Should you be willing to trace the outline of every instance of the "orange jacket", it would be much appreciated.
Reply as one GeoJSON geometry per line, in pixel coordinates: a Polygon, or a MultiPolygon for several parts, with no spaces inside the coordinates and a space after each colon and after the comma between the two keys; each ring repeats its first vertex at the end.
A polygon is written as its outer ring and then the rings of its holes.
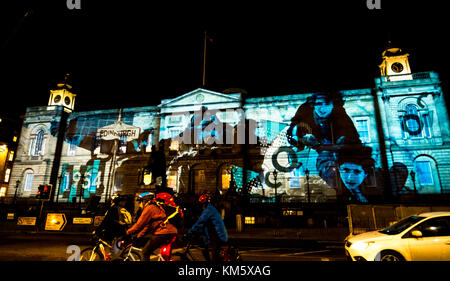
{"type": "Polygon", "coordinates": [[[142,237],[149,232],[155,235],[170,234],[177,234],[178,232],[176,227],[169,222],[164,226],[159,225],[166,219],[166,215],[163,209],[154,204],[148,204],[144,209],[141,215],[136,223],[132,227],[127,230],[126,234],[129,235],[140,231],[137,236],[138,238],[142,237]]]}

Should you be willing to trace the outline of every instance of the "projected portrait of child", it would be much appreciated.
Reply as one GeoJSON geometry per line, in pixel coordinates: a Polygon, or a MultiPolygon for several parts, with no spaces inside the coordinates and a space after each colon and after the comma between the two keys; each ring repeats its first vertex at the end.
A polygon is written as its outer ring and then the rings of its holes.
{"type": "Polygon", "coordinates": [[[316,166],[320,176],[330,187],[335,187],[336,183],[335,156],[335,151],[341,146],[347,144],[360,144],[359,135],[352,121],[346,112],[343,106],[344,102],[340,93],[335,92],[314,94],[308,98],[306,102],[299,107],[295,115],[291,120],[291,124],[287,132],[287,136],[289,143],[295,147],[297,151],[301,151],[308,147],[316,150],[319,154],[316,161],[316,166]]]}
{"type": "Polygon", "coordinates": [[[363,203],[369,202],[362,192],[362,188],[365,179],[374,166],[374,161],[371,156],[372,148],[364,146],[348,146],[338,151],[337,156],[337,161],[336,161],[342,186],[342,194],[344,201],[355,201],[363,203]]]}

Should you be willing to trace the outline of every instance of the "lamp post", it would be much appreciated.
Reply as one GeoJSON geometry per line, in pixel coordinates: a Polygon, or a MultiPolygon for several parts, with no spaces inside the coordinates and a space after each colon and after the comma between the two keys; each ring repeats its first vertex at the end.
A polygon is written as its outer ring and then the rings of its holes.
{"type": "Polygon", "coordinates": [[[82,197],[84,190],[83,185],[84,187],[84,181],[85,177],[84,173],[82,174],[81,175],[79,185],[80,189],[79,187],[79,208],[81,212],[81,205],[82,197]]]}
{"type": "Polygon", "coordinates": [[[277,170],[274,170],[273,172],[273,176],[275,184],[275,201],[276,205],[278,203],[277,190],[278,186],[277,188],[277,177],[278,173],[277,170]]]}
{"type": "Polygon", "coordinates": [[[19,188],[20,182],[20,180],[17,180],[16,183],[14,197],[13,202],[14,206],[16,203],[17,192],[19,188]]]}
{"type": "Polygon", "coordinates": [[[415,177],[416,173],[412,170],[411,169],[410,175],[413,183],[414,193],[414,197],[416,198],[417,191],[415,181],[415,177]]]}
{"type": "Polygon", "coordinates": [[[59,196],[61,183],[62,181],[62,174],[58,177],[59,183],[57,186],[58,187],[55,196],[56,194],[56,203],[58,203],[59,196]]]}
{"type": "Polygon", "coordinates": [[[307,184],[307,201],[309,205],[310,202],[310,193],[309,178],[310,171],[306,168],[305,171],[306,180],[307,184]]]}

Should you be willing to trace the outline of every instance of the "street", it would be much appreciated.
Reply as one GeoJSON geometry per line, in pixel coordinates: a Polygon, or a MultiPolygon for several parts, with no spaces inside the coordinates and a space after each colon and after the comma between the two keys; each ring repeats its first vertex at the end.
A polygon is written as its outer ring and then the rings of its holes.
{"type": "MultiPolygon", "coordinates": [[[[83,235],[51,234],[45,234],[19,233],[17,234],[0,234],[0,261],[67,261],[75,252],[78,246],[82,250],[87,247],[91,246],[89,236],[83,235]]],[[[245,241],[240,241],[239,248],[243,261],[346,261],[343,245],[324,244],[318,243],[313,248],[309,247],[299,247],[297,244],[292,247],[287,247],[288,244],[275,247],[267,247],[265,241],[249,243],[245,243],[245,241]]],[[[176,246],[172,252],[182,251],[184,249],[176,246]]],[[[200,257],[199,250],[193,249],[195,256],[200,257]]]]}

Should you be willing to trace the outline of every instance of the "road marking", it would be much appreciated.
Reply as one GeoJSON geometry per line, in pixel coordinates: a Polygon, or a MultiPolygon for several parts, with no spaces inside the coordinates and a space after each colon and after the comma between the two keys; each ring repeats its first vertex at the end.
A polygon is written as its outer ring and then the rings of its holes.
{"type": "Polygon", "coordinates": [[[266,249],[262,249],[248,250],[239,250],[240,253],[258,252],[270,251],[274,251],[281,250],[284,248],[270,248],[266,249]]]}
{"type": "Polygon", "coordinates": [[[279,256],[294,256],[310,254],[321,253],[326,252],[330,252],[330,250],[319,250],[317,251],[301,252],[296,253],[282,254],[279,256]]]}

